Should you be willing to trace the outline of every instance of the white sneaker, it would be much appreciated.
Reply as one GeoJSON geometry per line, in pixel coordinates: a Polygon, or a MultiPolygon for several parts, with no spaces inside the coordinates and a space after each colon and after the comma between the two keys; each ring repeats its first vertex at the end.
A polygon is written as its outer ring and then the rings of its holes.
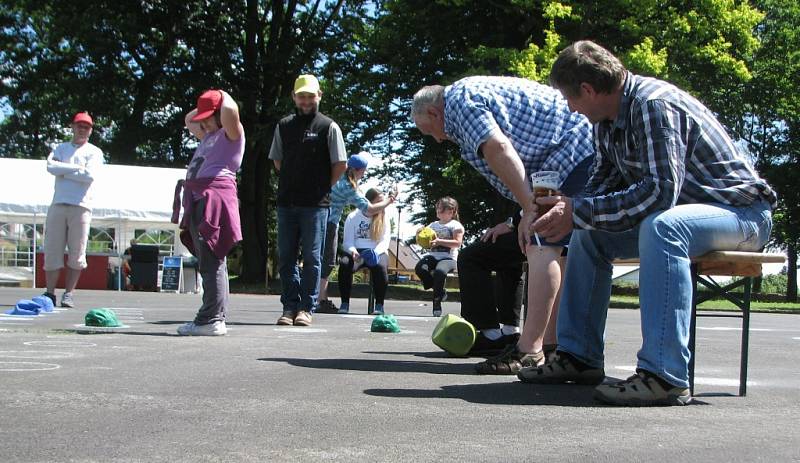
{"type": "Polygon", "coordinates": [[[60,306],[66,308],[74,308],[75,306],[72,297],[72,293],[70,292],[66,292],[62,294],[60,306]]]}
{"type": "Polygon", "coordinates": [[[226,325],[224,321],[217,321],[210,324],[202,325],[197,325],[193,322],[186,323],[177,328],[177,333],[182,336],[221,336],[227,333],[226,325]]]}

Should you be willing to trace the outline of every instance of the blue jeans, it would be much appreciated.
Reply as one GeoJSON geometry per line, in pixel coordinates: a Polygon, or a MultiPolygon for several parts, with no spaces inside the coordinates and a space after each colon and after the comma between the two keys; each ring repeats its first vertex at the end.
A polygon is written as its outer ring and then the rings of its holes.
{"type": "Polygon", "coordinates": [[[620,233],[614,233],[595,230],[574,230],[570,241],[566,273],[557,326],[559,350],[566,351],[591,366],[599,368],[604,364],[604,333],[611,290],[612,262],[615,258],[640,258],[639,270],[642,346],[638,354],[638,368],[644,369],[677,386],[688,387],[688,364],[691,356],[688,347],[691,316],[692,290],[690,259],[714,250],[759,251],[765,244],[773,227],[769,204],[759,201],[748,207],[735,207],[718,204],[687,204],[651,214],[636,228],[620,233]]]}
{"type": "Polygon", "coordinates": [[[328,207],[285,207],[279,206],[277,211],[278,225],[278,238],[279,272],[282,287],[281,300],[284,311],[298,312],[300,310],[311,312],[316,304],[319,290],[321,267],[321,251],[324,245],[325,233],[328,211],[328,207]],[[301,276],[298,264],[298,254],[302,247],[302,256],[303,268],[301,276]]]}

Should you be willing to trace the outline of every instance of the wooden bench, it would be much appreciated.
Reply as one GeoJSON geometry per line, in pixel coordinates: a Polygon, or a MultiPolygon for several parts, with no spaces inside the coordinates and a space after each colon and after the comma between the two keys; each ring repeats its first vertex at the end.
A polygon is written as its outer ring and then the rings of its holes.
{"type": "MultiPolygon", "coordinates": [[[[746,396],[747,369],[749,345],[750,305],[751,300],[752,278],[761,276],[763,263],[783,263],[785,259],[784,255],[753,252],[729,251],[713,251],[691,260],[691,271],[693,288],[689,346],[690,352],[689,374],[690,392],[694,393],[696,317],[733,317],[742,319],[742,330],[740,360],[739,396],[746,396]],[[741,312],[736,314],[722,313],[697,313],[697,305],[716,297],[722,297],[733,303],[741,312]],[[743,277],[742,279],[723,285],[715,281],[711,276],[722,276],[743,277]],[[707,292],[698,291],[699,286],[706,287],[707,292]],[[744,288],[741,293],[734,291],[739,288],[744,288]]],[[[613,261],[614,265],[639,265],[638,259],[621,259],[613,261]]]]}

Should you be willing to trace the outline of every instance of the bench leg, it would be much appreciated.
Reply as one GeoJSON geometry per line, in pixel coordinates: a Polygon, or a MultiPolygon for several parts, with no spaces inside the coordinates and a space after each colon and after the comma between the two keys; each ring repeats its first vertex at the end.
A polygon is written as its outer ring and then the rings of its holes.
{"type": "Polygon", "coordinates": [[[697,264],[692,264],[691,267],[692,291],[692,302],[690,324],[690,330],[689,345],[690,357],[688,369],[689,377],[689,384],[690,394],[694,396],[695,355],[696,323],[698,299],[698,281],[697,264]]]}
{"type": "Polygon", "coordinates": [[[375,301],[374,294],[371,283],[370,286],[368,301],[368,314],[373,314],[375,305],[375,301]]]}
{"type": "Polygon", "coordinates": [[[752,277],[746,277],[745,279],[742,306],[742,332],[741,345],[740,368],[740,373],[739,396],[745,396],[746,392],[747,374],[749,350],[749,335],[750,313],[750,308],[752,281],[752,277]]]}

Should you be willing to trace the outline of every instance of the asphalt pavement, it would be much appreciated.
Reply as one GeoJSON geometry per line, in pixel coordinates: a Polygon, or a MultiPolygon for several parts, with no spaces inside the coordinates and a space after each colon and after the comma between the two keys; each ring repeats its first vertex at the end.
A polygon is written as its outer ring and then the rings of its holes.
{"type": "MultiPolygon", "coordinates": [[[[353,300],[351,316],[316,314],[310,328],[274,326],[281,310],[278,296],[232,295],[227,337],[177,337],[175,328],[194,317],[200,295],[94,291],[77,291],[77,308],[31,318],[0,316],[0,462],[219,461],[443,461],[656,461],[800,461],[800,432],[797,419],[800,404],[800,315],[756,314],[752,316],[748,395],[738,398],[739,320],[699,318],[695,404],[683,407],[633,408],[606,406],[593,401],[591,386],[529,386],[510,376],[478,376],[472,373],[477,359],[449,357],[429,341],[435,323],[429,301],[387,301],[387,312],[397,315],[402,331],[396,334],[372,333],[364,299],[353,300]],[[112,333],[88,333],[82,328],[85,312],[100,307],[113,309],[127,327],[112,333]]],[[[640,338],[638,310],[610,309],[607,328],[606,375],[623,379],[633,373],[640,338]]],[[[0,288],[0,305],[6,310],[19,299],[37,295],[36,289],[0,288]]],[[[459,313],[459,303],[445,302],[445,312],[459,313]]]]}

